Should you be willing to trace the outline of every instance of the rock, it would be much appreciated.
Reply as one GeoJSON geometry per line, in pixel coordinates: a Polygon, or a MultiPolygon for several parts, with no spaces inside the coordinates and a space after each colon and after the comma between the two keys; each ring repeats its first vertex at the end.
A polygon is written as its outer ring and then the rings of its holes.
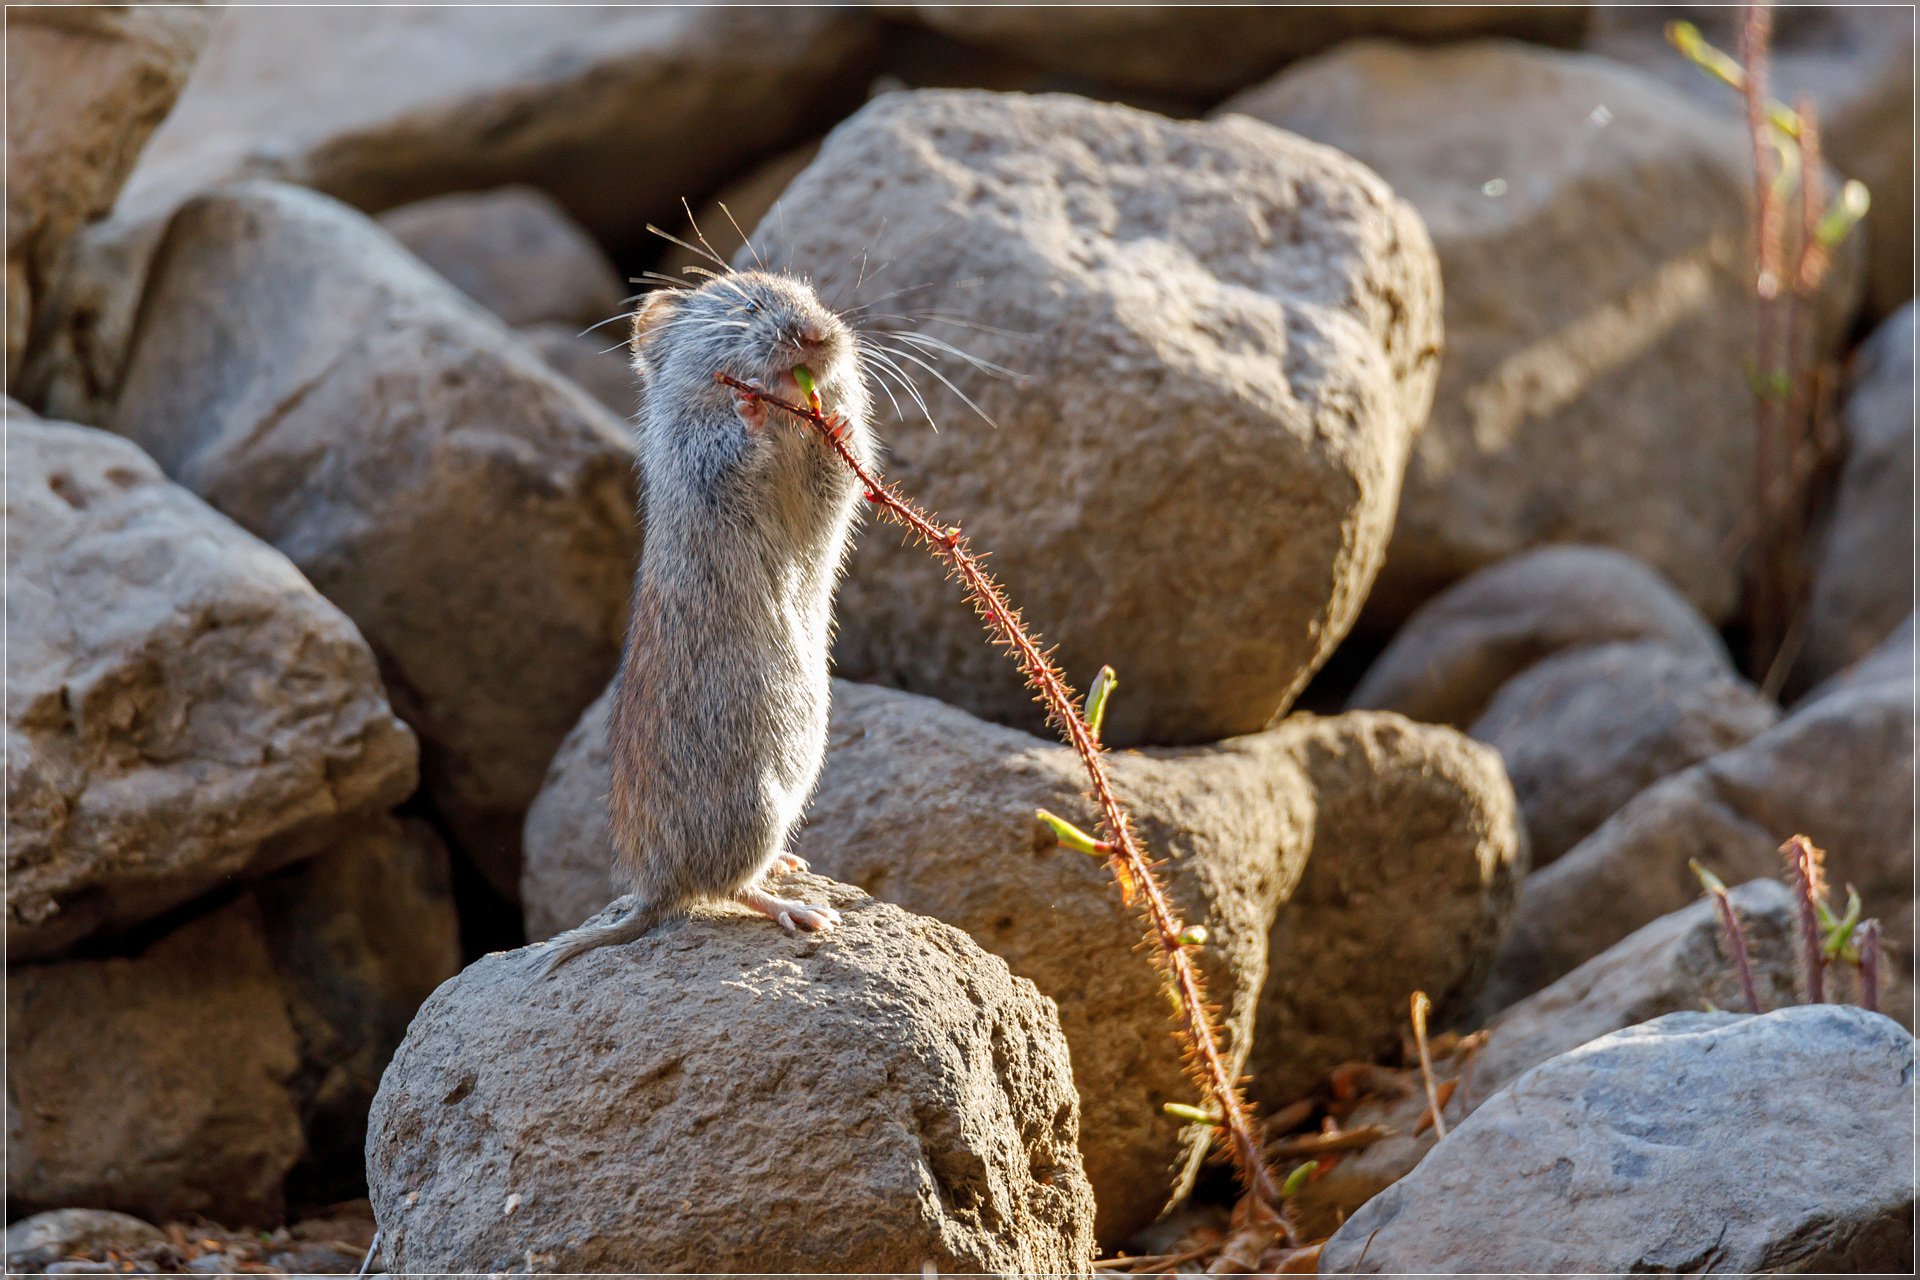
{"type": "MultiPolygon", "coordinates": [[[[1166,1118],[1162,1102],[1195,1102],[1172,1035],[1163,985],[1138,951],[1142,925],[1120,900],[1103,863],[1061,850],[1033,813],[1043,807],[1090,825],[1081,766],[1069,750],[899,691],[835,681],[825,769],[796,847],[821,873],[862,886],[878,897],[961,928],[1057,1004],[1081,1101],[1080,1145],[1099,1209],[1098,1236],[1111,1243],[1143,1225],[1190,1188],[1204,1150],[1199,1136],[1166,1118]]],[[[1312,803],[1282,736],[1264,733],[1203,749],[1112,757],[1112,775],[1149,850],[1168,861],[1167,886],[1186,918],[1208,929],[1203,967],[1212,999],[1222,1006],[1233,1070],[1245,1060],[1273,914],[1306,860],[1312,803]]],[[[568,738],[528,819],[523,892],[530,938],[570,927],[608,901],[610,848],[605,827],[607,698],[600,699],[568,738]]]]}
{"type": "Polygon", "coordinates": [[[126,441],[93,429],[41,421],[10,403],[7,481],[8,776],[7,933],[10,959],[50,955],[92,933],[149,919],[218,885],[249,879],[317,852],[341,831],[400,802],[416,785],[416,743],[388,706],[372,656],[357,630],[281,556],[164,478],[152,460],[126,441]]]}
{"type": "Polygon", "coordinates": [[[662,926],[636,944],[592,952],[542,981],[542,948],[488,955],[441,988],[422,1010],[382,1081],[368,1147],[368,1178],[387,1264],[397,1271],[837,1271],[910,1272],[925,1264],[952,1271],[1081,1272],[1090,1265],[1093,1204],[1076,1151],[1077,1115],[1067,1051],[1050,1003],[957,931],[814,876],[790,884],[813,901],[829,900],[845,917],[831,935],[791,936],[729,904],[662,926]]]}
{"type": "MultiPolygon", "coordinates": [[[[807,271],[832,303],[938,316],[928,335],[1025,375],[1018,381],[947,360],[948,389],[910,362],[931,353],[898,339],[942,432],[907,414],[888,426],[888,474],[932,509],[965,525],[1069,671],[1083,678],[1110,661],[1128,685],[1106,729],[1113,744],[1203,742],[1259,729],[1285,707],[1345,632],[1365,593],[1393,517],[1402,460],[1427,407],[1438,342],[1438,277],[1419,221],[1384,185],[1344,157],[1248,121],[1184,123],[1070,97],[931,91],[883,94],[838,128],[754,233],[759,255],[772,267],[807,271]],[[962,391],[999,425],[990,430],[965,407],[962,391]],[[894,303],[879,296],[905,286],[915,292],[894,303]],[[871,262],[893,264],[872,281],[871,262]]],[[[1038,730],[1040,714],[1015,673],[925,553],[881,532],[860,540],[839,597],[839,671],[939,697],[991,720],[1038,730]]]]}
{"type": "MultiPolygon", "coordinates": [[[[1321,1071],[1365,1052],[1404,1015],[1404,973],[1415,973],[1442,994],[1493,955],[1519,866],[1513,804],[1492,753],[1448,731],[1415,727],[1389,715],[1289,721],[1275,729],[1202,748],[1125,752],[1110,757],[1113,778],[1152,854],[1167,860],[1166,883],[1184,918],[1208,929],[1203,965],[1212,999],[1222,1007],[1232,1070],[1246,1060],[1258,999],[1315,1033],[1309,1044],[1263,1051],[1288,1069],[1321,1071]],[[1341,892],[1339,869],[1377,847],[1394,849],[1401,891],[1429,903],[1431,928],[1399,930],[1391,946],[1359,941],[1363,931],[1388,927],[1365,913],[1385,900],[1341,892]],[[1274,945],[1362,958],[1336,982],[1309,981],[1279,969],[1263,996],[1270,934],[1274,945]],[[1413,823],[1418,843],[1381,842],[1378,821],[1413,823]],[[1279,906],[1304,871],[1313,885],[1312,908],[1279,906]],[[1395,990],[1384,1015],[1366,998],[1381,986],[1395,990]],[[1393,818],[1364,819],[1354,810],[1372,805],[1393,818]]],[[[1079,761],[1066,749],[900,691],[836,681],[825,771],[796,848],[819,869],[910,909],[958,925],[1057,1003],[1081,1101],[1081,1147],[1099,1208],[1097,1237],[1114,1244],[1188,1192],[1201,1151],[1196,1135],[1168,1122],[1162,1103],[1195,1101],[1171,1040],[1163,990],[1137,949],[1141,927],[1099,862],[1061,851],[1032,814],[1043,807],[1089,824],[1079,761]]],[[[530,937],[547,937],[594,912],[608,897],[606,698],[569,735],[527,820],[524,896],[530,937]]],[[[1288,964],[1310,969],[1314,963],[1288,949],[1288,964]]]]}
{"type": "Polygon", "coordinates": [[[1846,459],[1816,556],[1802,669],[1807,678],[1819,680],[1856,661],[1882,641],[1913,609],[1916,547],[1914,493],[1915,411],[1914,388],[1915,307],[1910,303],[1879,327],[1855,359],[1841,419],[1846,434],[1846,459]]]}
{"type": "MultiPolygon", "coordinates": [[[[1794,712],[1765,734],[1659,782],[1642,793],[1558,861],[1527,879],[1510,933],[1485,997],[1494,1009],[1541,987],[1642,925],[1695,899],[1700,888],[1687,863],[1695,858],[1730,883],[1778,873],[1781,842],[1801,832],[1828,851],[1832,883],[1858,885],[1868,914],[1888,915],[1913,903],[1914,690],[1911,682],[1886,681],[1844,686],[1794,712]]],[[[1889,943],[1900,952],[1900,937],[1889,931],[1889,943]]]]}
{"type": "Polygon", "coordinates": [[[1413,990],[1426,990],[1442,1014],[1472,995],[1500,947],[1528,861],[1514,795],[1496,753],[1447,728],[1415,724],[1385,713],[1353,713],[1333,718],[1295,717],[1274,730],[1301,762],[1314,797],[1312,846],[1304,874],[1272,925],[1249,1070],[1254,1094],[1272,1110],[1297,1100],[1339,1063],[1378,1058],[1399,1044],[1413,990]]]}
{"type": "Polygon", "coordinates": [[[626,289],[605,253],[553,198],[534,188],[517,185],[480,192],[455,193],[415,202],[384,213],[379,221],[402,245],[465,294],[513,327],[552,321],[583,328],[620,314],[626,289]]]}
{"type": "Polygon", "coordinates": [[[1814,688],[1802,700],[1809,704],[1840,690],[1884,683],[1912,685],[1916,678],[1915,629],[1916,616],[1910,613],[1902,623],[1866,656],[1814,688]]]}
{"type": "Polygon", "coordinates": [[[367,1115],[383,1071],[417,1010],[438,985],[461,969],[459,922],[453,902],[447,852],[429,826],[416,819],[384,818],[344,838],[327,854],[260,882],[253,890],[269,923],[268,944],[299,1044],[300,1067],[293,1084],[307,1141],[306,1153],[289,1175],[290,1195],[304,1203],[335,1203],[362,1194],[367,1115]]]}
{"type": "MultiPolygon", "coordinates": [[[[1446,286],[1446,353],[1430,419],[1412,454],[1390,552],[1367,608],[1374,626],[1390,626],[1454,580],[1519,551],[1549,543],[1582,542],[1618,547],[1658,570],[1713,621],[1729,618],[1739,597],[1738,559],[1727,549],[1753,508],[1750,269],[1745,265],[1751,156],[1741,127],[1639,73],[1598,57],[1485,41],[1426,50],[1379,42],[1353,44],[1294,68],[1223,106],[1343,150],[1374,170],[1419,210],[1433,236],[1446,286]],[[1685,190],[1686,200],[1649,199],[1653,190],[1685,190]]],[[[1859,287],[1859,252],[1838,253],[1823,302],[1822,351],[1839,341],[1859,287]]]]}
{"type": "Polygon", "coordinates": [[[1823,1005],[1786,1009],[1760,1017],[1680,1012],[1606,1037],[1531,1070],[1460,1125],[1417,1169],[1357,1212],[1323,1248],[1322,1274],[1434,1272],[1810,1272],[1903,1271],[1913,1253],[1913,1038],[1886,1018],[1851,1008],[1823,1005]]]}
{"type": "Polygon", "coordinates": [[[299,1064],[296,1037],[267,954],[265,927],[256,904],[244,897],[166,936],[139,956],[12,966],[7,991],[7,1196],[14,1213],[80,1203],[162,1220],[188,1213],[259,1225],[280,1219],[284,1178],[304,1148],[292,1082],[299,1064]]]}
{"type": "MultiPolygon", "coordinates": [[[[1815,106],[1824,153],[1834,166],[1869,186],[1872,201],[1865,226],[1868,254],[1867,309],[1875,318],[1890,313],[1913,296],[1914,170],[1914,36],[1910,20],[1895,9],[1847,5],[1792,5],[1774,10],[1769,87],[1775,98],[1792,104],[1807,95],[1815,106]]],[[[1646,6],[1607,4],[1595,7],[1588,46],[1668,82],[1708,108],[1734,116],[1743,112],[1741,95],[1678,56],[1664,35],[1665,23],[1679,18],[1695,23],[1722,51],[1739,56],[1737,10],[1703,5],[1646,6]]]]}
{"type": "Polygon", "coordinates": [[[66,240],[84,224],[107,213],[152,131],[171,108],[215,22],[217,11],[182,4],[159,6],[49,7],[23,10],[9,21],[9,74],[7,78],[7,316],[6,371],[11,386],[19,370],[34,305],[58,272],[66,240]]]}
{"type": "Polygon", "coordinates": [[[5,1260],[7,1273],[43,1271],[48,1265],[75,1255],[85,1255],[100,1246],[131,1242],[157,1243],[165,1239],[159,1229],[141,1219],[122,1213],[95,1209],[73,1208],[42,1212],[12,1223],[5,1230],[5,1260]]]}
{"type": "Polygon", "coordinates": [[[541,324],[521,328],[517,334],[553,369],[626,421],[638,412],[637,384],[627,359],[627,348],[616,325],[583,333],[573,325],[541,324]]]}
{"type": "Polygon", "coordinates": [[[1405,624],[1367,672],[1349,700],[1350,708],[1394,710],[1417,720],[1468,728],[1503,684],[1538,661],[1563,650],[1618,641],[1652,641],[1685,655],[1728,664],[1725,648],[1712,627],[1657,574],[1630,556],[1601,547],[1556,546],[1523,553],[1472,575],[1426,603],[1405,624]]]}
{"type": "Polygon", "coordinates": [[[1579,41],[1589,19],[1585,10],[1564,7],[1419,5],[1236,9],[1175,3],[1162,5],[1064,7],[1046,11],[1012,6],[917,5],[913,14],[930,27],[971,43],[1019,55],[1064,71],[1128,87],[1203,97],[1217,96],[1268,74],[1285,62],[1369,34],[1438,41],[1495,33],[1565,44],[1579,41]]]}
{"type": "Polygon", "coordinates": [[[1780,714],[1773,702],[1715,658],[1673,650],[1656,641],[1636,641],[1563,651],[1525,670],[1501,687],[1472,727],[1472,736],[1499,749],[1524,814],[1535,870],[1558,858],[1648,785],[1695,763],[1738,746],[1770,728],[1780,714]]]}
{"type": "Polygon", "coordinates": [[[271,183],[247,183],[188,204],[175,219],[145,295],[112,426],[144,445],[177,480],[283,551],[358,624],[379,655],[395,707],[422,737],[424,783],[461,847],[498,890],[511,896],[517,884],[519,824],[556,744],[609,677],[618,656],[636,542],[632,443],[620,423],[357,213],[319,195],[271,183]]]}
{"type": "Polygon", "coordinates": [[[800,8],[565,9],[542,7],[486,10],[376,8],[338,15],[322,9],[263,8],[234,12],[218,33],[191,85],[129,183],[124,208],[167,207],[233,176],[275,176],[316,188],[363,209],[378,210],[439,194],[525,182],[546,189],[607,244],[639,240],[646,222],[672,219],[681,198],[711,190],[751,159],[798,139],[858,96],[871,26],[858,15],[800,8]]]}
{"type": "Polygon", "coordinates": [[[820,142],[815,139],[784,152],[724,186],[691,219],[678,227],[676,234],[682,243],[669,246],[658,270],[663,274],[679,276],[688,267],[714,268],[711,257],[695,249],[709,249],[713,256],[729,261],[745,246],[745,233],[757,226],[796,176],[808,166],[818,153],[820,142]]]}

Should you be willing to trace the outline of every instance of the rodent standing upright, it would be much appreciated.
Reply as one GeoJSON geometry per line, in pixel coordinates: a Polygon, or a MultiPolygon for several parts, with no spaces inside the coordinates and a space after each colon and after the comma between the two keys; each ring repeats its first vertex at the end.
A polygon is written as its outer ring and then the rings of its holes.
{"type": "Polygon", "coordinates": [[[609,810],[616,871],[636,900],[625,919],[559,937],[545,971],[599,946],[629,942],[700,901],[733,898],[789,928],[828,930],[839,920],[834,909],[781,899],[767,889],[767,877],[806,865],[785,850],[820,774],[826,741],[832,597],[847,549],[858,500],[858,482],[801,421],[715,382],[721,371],[794,402],[805,402],[795,367],[806,366],[824,408],[845,422],[847,445],[865,462],[873,457],[868,401],[854,333],[802,281],[769,272],[737,272],[711,279],[696,290],[656,290],[635,310],[630,347],[642,397],[638,429],[644,534],[624,654],[615,682],[610,725],[611,784],[609,810]]]}

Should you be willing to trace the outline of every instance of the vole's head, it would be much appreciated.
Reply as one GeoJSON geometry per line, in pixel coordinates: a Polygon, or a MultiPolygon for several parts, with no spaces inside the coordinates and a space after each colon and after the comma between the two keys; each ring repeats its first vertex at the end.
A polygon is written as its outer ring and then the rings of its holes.
{"type": "Polygon", "coordinates": [[[649,294],[634,314],[631,347],[635,369],[646,383],[671,384],[675,391],[692,394],[698,381],[710,384],[719,371],[758,384],[784,399],[803,404],[806,398],[792,370],[806,365],[829,412],[858,392],[858,373],[854,335],[845,323],[822,303],[809,285],[788,275],[748,270],[714,278],[693,290],[661,290],[649,294]]]}

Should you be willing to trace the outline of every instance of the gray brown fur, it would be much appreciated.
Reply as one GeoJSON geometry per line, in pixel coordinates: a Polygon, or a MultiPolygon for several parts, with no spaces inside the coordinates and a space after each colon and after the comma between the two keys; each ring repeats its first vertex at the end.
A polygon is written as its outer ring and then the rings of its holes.
{"type": "Polygon", "coordinates": [[[744,271],[709,281],[698,290],[656,292],[635,312],[631,359],[640,383],[639,448],[645,532],[624,656],[615,684],[609,742],[612,766],[609,808],[617,877],[634,897],[631,914],[612,925],[576,930],[557,940],[547,971],[590,949],[631,940],[699,902],[750,893],[782,858],[820,773],[826,739],[832,599],[858,504],[857,482],[805,424],[741,398],[713,378],[721,371],[798,402],[793,366],[808,365],[825,408],[845,421],[855,455],[871,460],[868,402],[853,335],[806,284],[785,276],[744,271]]]}

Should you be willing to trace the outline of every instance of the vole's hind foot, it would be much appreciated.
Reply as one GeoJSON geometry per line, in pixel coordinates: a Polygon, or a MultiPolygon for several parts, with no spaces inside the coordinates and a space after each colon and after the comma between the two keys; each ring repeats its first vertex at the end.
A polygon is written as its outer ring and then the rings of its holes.
{"type": "Polygon", "coordinates": [[[760,889],[746,889],[736,895],[736,900],[772,920],[788,931],[828,932],[840,922],[840,914],[831,906],[810,904],[784,899],[760,889]]]}
{"type": "Polygon", "coordinates": [[[782,853],[774,856],[769,862],[763,873],[767,877],[805,872],[809,869],[809,863],[803,858],[790,853],[782,853]]]}

